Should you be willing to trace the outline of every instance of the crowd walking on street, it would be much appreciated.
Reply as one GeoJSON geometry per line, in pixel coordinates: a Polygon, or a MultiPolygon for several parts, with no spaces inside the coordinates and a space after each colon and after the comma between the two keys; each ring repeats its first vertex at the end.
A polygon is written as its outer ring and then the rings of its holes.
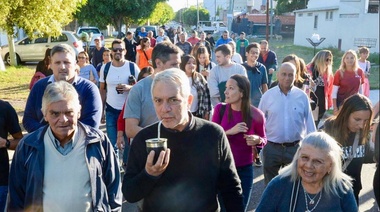
{"type": "Polygon", "coordinates": [[[44,60],[40,62],[31,81],[22,123],[27,133],[23,134],[14,108],[7,102],[0,99],[0,211],[122,211],[123,203],[135,203],[137,211],[247,211],[253,193],[259,192],[254,185],[254,173],[260,168],[263,172],[265,184],[261,191],[255,211],[359,211],[362,167],[366,163],[377,163],[373,185],[376,201],[379,205],[379,103],[368,100],[370,71],[369,48],[345,51],[336,74],[332,74],[333,53],[325,49],[317,52],[311,61],[306,61],[299,55],[289,53],[280,64],[267,39],[250,43],[242,31],[235,42],[226,29],[217,40],[204,32],[191,31],[189,36],[180,28],[169,35],[164,28],[158,29],[156,38],[142,27],[136,41],[133,32],[127,32],[124,39],[114,39],[110,49],[102,46],[100,36],[94,39],[96,48],[76,54],[70,45],[58,44],[47,51],[44,60]],[[8,150],[16,150],[10,165],[8,150]],[[326,114],[332,109],[332,115],[326,119],[326,114]],[[106,132],[99,129],[104,123],[106,132]],[[371,145],[376,147],[371,156],[371,145]]]}

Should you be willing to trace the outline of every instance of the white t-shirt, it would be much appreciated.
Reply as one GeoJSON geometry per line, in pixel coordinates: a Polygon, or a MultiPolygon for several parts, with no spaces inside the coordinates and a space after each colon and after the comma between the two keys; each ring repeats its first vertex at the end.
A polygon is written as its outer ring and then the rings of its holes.
{"type": "Polygon", "coordinates": [[[192,78],[190,77],[188,77],[189,81],[189,84],[191,89],[191,93],[193,97],[193,101],[190,107],[190,110],[192,113],[197,111],[198,109],[198,93],[196,88],[193,84],[192,86],[192,78]]]}
{"type": "MultiPolygon", "coordinates": [[[[126,61],[123,66],[119,67],[116,67],[111,64],[106,79],[106,85],[107,93],[106,100],[107,104],[114,108],[118,110],[122,110],[125,101],[127,97],[129,92],[125,92],[122,94],[118,94],[116,90],[116,86],[120,83],[123,84],[128,84],[128,79],[131,74],[129,65],[130,61],[126,61]]],[[[103,64],[100,71],[100,76],[99,81],[104,83],[104,69],[106,65],[107,64],[103,64]]],[[[136,80],[140,71],[140,70],[136,64],[134,64],[135,74],[135,75],[136,80]]]]}

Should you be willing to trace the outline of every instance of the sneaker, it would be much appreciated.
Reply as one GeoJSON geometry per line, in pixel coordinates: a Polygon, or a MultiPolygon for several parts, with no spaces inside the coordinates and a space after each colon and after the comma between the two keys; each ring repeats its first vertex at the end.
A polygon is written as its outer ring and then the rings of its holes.
{"type": "Polygon", "coordinates": [[[254,166],[259,167],[263,166],[262,165],[262,163],[260,159],[260,158],[256,158],[254,162],[254,166]]]}

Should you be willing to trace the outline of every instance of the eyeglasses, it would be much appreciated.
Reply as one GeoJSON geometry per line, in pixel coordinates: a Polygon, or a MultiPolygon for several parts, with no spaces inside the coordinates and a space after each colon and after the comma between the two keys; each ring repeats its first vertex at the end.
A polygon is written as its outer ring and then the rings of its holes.
{"type": "Polygon", "coordinates": [[[121,52],[125,49],[123,48],[113,48],[112,51],[114,52],[118,52],[119,51],[121,52]]]}
{"type": "Polygon", "coordinates": [[[327,62],[333,61],[332,60],[331,58],[327,58],[326,61],[327,62]]]}
{"type": "Polygon", "coordinates": [[[78,59],[86,59],[86,57],[78,56],[78,59]]]}

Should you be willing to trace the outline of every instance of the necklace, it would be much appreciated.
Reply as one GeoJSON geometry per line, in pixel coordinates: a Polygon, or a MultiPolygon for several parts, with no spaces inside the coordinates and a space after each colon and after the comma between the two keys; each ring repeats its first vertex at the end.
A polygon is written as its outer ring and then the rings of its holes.
{"type": "Polygon", "coordinates": [[[322,190],[313,197],[315,198],[311,198],[310,197],[305,190],[304,188],[305,202],[306,208],[306,212],[310,212],[314,211],[317,206],[319,203],[321,199],[322,195],[322,190]],[[309,204],[313,205],[314,204],[314,200],[318,194],[320,194],[318,199],[315,205],[312,209],[309,209],[308,204],[308,200],[311,199],[310,200],[309,204]]]}
{"type": "Polygon", "coordinates": [[[315,203],[314,199],[318,196],[319,193],[317,193],[312,199],[310,196],[306,191],[305,193],[307,197],[306,201],[309,201],[309,204],[313,205],[315,203]]]}

